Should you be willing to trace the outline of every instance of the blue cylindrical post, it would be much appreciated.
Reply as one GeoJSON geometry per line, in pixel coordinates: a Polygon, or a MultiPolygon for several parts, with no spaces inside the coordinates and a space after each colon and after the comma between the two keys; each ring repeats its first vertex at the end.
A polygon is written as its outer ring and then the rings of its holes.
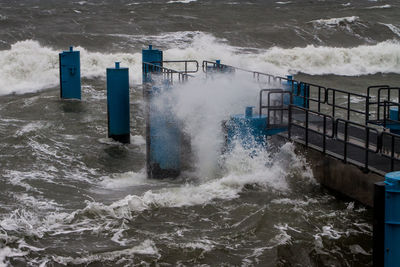
{"type": "Polygon", "coordinates": [[[386,174],[385,179],[385,242],[385,255],[384,260],[385,262],[384,267],[395,267],[400,266],[400,201],[400,172],[392,172],[386,174]]]}
{"type": "Polygon", "coordinates": [[[151,82],[151,79],[150,74],[152,71],[156,71],[156,66],[158,66],[162,67],[163,56],[163,52],[162,51],[157,49],[153,49],[152,44],[151,46],[150,44],[148,49],[143,49],[142,52],[142,63],[143,83],[150,82],[151,82]],[[153,65],[151,65],[143,64],[145,63],[149,63],[153,65]]]}
{"type": "Polygon", "coordinates": [[[72,45],[68,51],[64,51],[59,54],[59,61],[60,83],[60,97],[63,99],[81,99],[81,85],[80,62],[80,51],[74,51],[72,45]]]}
{"type": "Polygon", "coordinates": [[[124,143],[130,143],[130,114],[129,91],[129,68],[121,68],[119,62],[115,62],[115,68],[107,68],[107,101],[108,123],[108,137],[112,138],[117,141],[124,143]]]}

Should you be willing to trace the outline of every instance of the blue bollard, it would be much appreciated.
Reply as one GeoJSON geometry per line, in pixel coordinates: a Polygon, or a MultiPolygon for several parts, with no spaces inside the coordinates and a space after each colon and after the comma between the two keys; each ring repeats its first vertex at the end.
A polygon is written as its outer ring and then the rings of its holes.
{"type": "Polygon", "coordinates": [[[400,172],[392,172],[386,174],[385,179],[385,242],[384,240],[385,246],[384,267],[395,267],[400,266],[400,201],[400,172]]]}
{"type": "Polygon", "coordinates": [[[107,100],[108,122],[108,137],[120,142],[125,143],[130,143],[130,114],[129,91],[129,68],[120,68],[120,63],[116,61],[115,68],[107,68],[107,100]]]}
{"type": "MultiPolygon", "coordinates": [[[[160,93],[159,88],[153,86],[152,89],[147,91],[147,101],[148,105],[146,142],[147,146],[147,173],[149,178],[169,178],[179,176],[181,168],[181,151],[182,139],[180,126],[167,103],[161,107],[156,101],[157,97],[160,93]]],[[[167,89],[168,91],[168,85],[166,85],[167,89]]]]}
{"type": "Polygon", "coordinates": [[[163,52],[160,50],[151,48],[153,47],[150,44],[148,49],[143,49],[142,52],[142,63],[150,63],[155,66],[154,66],[143,64],[142,67],[143,78],[143,83],[151,82],[151,72],[156,71],[157,71],[157,67],[156,66],[158,66],[162,67],[164,65],[162,64],[163,58],[163,52]]]}
{"type": "Polygon", "coordinates": [[[71,46],[69,51],[64,51],[61,53],[59,53],[59,60],[60,82],[60,97],[63,99],[81,99],[81,85],[80,62],[80,51],[73,51],[73,47],[71,46]]]}
{"type": "MultiPolygon", "coordinates": [[[[391,133],[400,134],[400,122],[390,122],[386,124],[386,127],[389,128],[391,133]]],[[[399,111],[398,107],[390,107],[389,112],[389,116],[390,120],[395,121],[399,121],[399,111]]]]}

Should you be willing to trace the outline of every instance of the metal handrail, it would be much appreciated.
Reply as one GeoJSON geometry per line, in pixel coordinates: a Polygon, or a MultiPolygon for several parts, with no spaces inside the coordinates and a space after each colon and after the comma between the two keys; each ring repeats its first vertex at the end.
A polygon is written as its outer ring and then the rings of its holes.
{"type": "Polygon", "coordinates": [[[292,125],[294,126],[305,130],[305,144],[307,148],[309,142],[308,138],[309,132],[312,132],[322,136],[323,138],[322,152],[326,154],[326,138],[334,138],[334,133],[335,123],[334,118],[329,115],[319,112],[310,110],[310,109],[291,104],[289,107],[289,117],[288,138],[291,139],[291,129],[292,125]],[[314,115],[316,115],[323,118],[323,131],[321,132],[317,130],[311,129],[309,123],[309,117],[310,113],[314,115]],[[292,113],[293,109],[296,109],[304,112],[306,117],[305,120],[305,126],[301,125],[303,124],[298,124],[294,123],[292,117],[292,113]],[[327,121],[330,120],[332,128],[330,136],[327,132],[327,121]]]}
{"type": "Polygon", "coordinates": [[[396,139],[400,139],[400,135],[388,132],[381,132],[380,138],[381,140],[381,146],[380,148],[381,154],[383,157],[390,158],[391,162],[390,171],[394,171],[395,150],[395,145],[396,139]],[[391,143],[390,148],[391,146],[390,156],[386,155],[382,150],[383,150],[383,144],[384,136],[389,136],[391,141],[391,143]]]}
{"type": "Polygon", "coordinates": [[[347,112],[347,120],[350,120],[350,116],[351,112],[355,112],[356,113],[365,115],[367,111],[361,111],[351,108],[351,97],[353,96],[363,98],[366,102],[367,96],[362,94],[350,92],[344,90],[332,88],[328,88],[326,91],[327,96],[326,100],[326,104],[332,107],[332,116],[335,117],[335,113],[336,109],[337,108],[348,111],[347,112]],[[336,104],[336,93],[344,94],[347,95],[347,105],[346,107],[336,104]],[[332,102],[329,102],[329,92],[332,92],[332,102]]]}
{"type": "Polygon", "coordinates": [[[383,127],[387,128],[387,121],[396,123],[400,125],[400,103],[396,102],[388,101],[384,101],[383,104],[384,108],[383,123],[383,127]],[[397,106],[398,110],[397,111],[398,115],[398,119],[396,120],[391,119],[390,116],[390,107],[392,107],[393,106],[397,106]]]}
{"type": "Polygon", "coordinates": [[[197,73],[199,69],[199,62],[196,60],[167,60],[165,61],[159,61],[149,62],[152,64],[158,64],[156,63],[163,65],[165,62],[165,64],[174,63],[184,63],[185,70],[181,72],[188,73],[197,73]],[[188,70],[188,63],[195,63],[195,70],[188,70]]]}
{"type": "Polygon", "coordinates": [[[351,121],[338,118],[336,120],[335,135],[337,140],[344,142],[344,146],[343,161],[347,163],[347,145],[351,145],[359,148],[365,150],[364,166],[367,171],[368,167],[368,154],[369,152],[378,153],[380,149],[379,133],[377,129],[363,124],[357,123],[351,121]],[[356,143],[348,141],[349,137],[348,130],[349,125],[356,126],[356,127],[365,129],[366,133],[365,145],[364,146],[358,145],[356,143]],[[376,149],[374,150],[370,149],[370,133],[371,131],[375,132],[377,137],[376,144],[376,149]],[[344,131],[344,138],[340,140],[338,133],[338,126],[340,122],[343,122],[345,126],[344,131]]]}
{"type": "Polygon", "coordinates": [[[147,74],[155,73],[159,73],[163,74],[165,78],[167,78],[173,85],[173,80],[174,74],[177,74],[180,82],[183,81],[187,81],[189,76],[190,77],[195,77],[182,71],[179,71],[171,69],[158,65],[155,64],[156,62],[151,63],[147,62],[143,62],[143,70],[147,70],[146,73],[147,74]]]}

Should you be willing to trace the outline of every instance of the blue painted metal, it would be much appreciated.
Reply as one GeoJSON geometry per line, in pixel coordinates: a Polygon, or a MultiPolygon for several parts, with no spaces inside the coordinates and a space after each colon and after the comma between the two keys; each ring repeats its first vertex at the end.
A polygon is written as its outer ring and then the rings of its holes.
{"type": "MultiPolygon", "coordinates": [[[[285,90],[292,91],[293,99],[293,104],[297,106],[308,108],[308,101],[304,101],[304,96],[309,97],[309,86],[302,83],[300,85],[295,81],[293,81],[293,76],[291,75],[287,75],[287,81],[285,81],[283,85],[285,90]]],[[[287,106],[289,104],[290,98],[289,96],[284,96],[284,102],[287,106]]]]}
{"type": "MultiPolygon", "coordinates": [[[[161,66],[162,67],[163,56],[163,52],[160,50],[151,48],[153,47],[150,44],[148,49],[143,49],[142,52],[142,62],[145,63],[150,63],[157,66],[161,66]]],[[[144,64],[143,64],[142,68],[143,78],[143,83],[150,82],[151,82],[151,75],[150,73],[155,70],[155,67],[144,64]]]]}
{"type": "Polygon", "coordinates": [[[59,53],[59,59],[60,81],[60,97],[63,99],[81,99],[81,85],[80,62],[80,51],[74,51],[72,45],[69,51],[64,51],[61,53],[59,53]]]}
{"type": "MultiPolygon", "coordinates": [[[[161,104],[157,102],[157,98],[161,93],[160,88],[152,86],[152,89],[147,92],[148,100],[148,105],[147,134],[146,138],[147,144],[147,172],[149,178],[160,178],[175,177],[179,176],[181,168],[181,149],[182,139],[180,125],[178,121],[173,114],[170,106],[166,103],[161,104]]],[[[169,86],[167,84],[163,90],[168,90],[169,86]]]]}
{"type": "Polygon", "coordinates": [[[384,267],[395,267],[400,266],[400,201],[400,172],[393,172],[391,173],[387,173],[385,177],[385,241],[385,253],[384,260],[385,262],[384,267]]]}
{"type": "Polygon", "coordinates": [[[264,146],[266,143],[266,136],[268,135],[267,126],[267,115],[253,115],[253,107],[246,107],[244,115],[242,114],[231,116],[230,120],[226,123],[227,129],[227,141],[228,149],[231,149],[236,139],[240,144],[246,148],[253,148],[256,146],[264,146]]]}
{"type": "Polygon", "coordinates": [[[115,62],[115,68],[107,68],[107,100],[108,122],[108,137],[112,138],[117,141],[124,143],[130,143],[130,118],[129,83],[129,68],[121,68],[119,62],[115,62]]]}
{"type": "MultiPolygon", "coordinates": [[[[399,114],[398,107],[390,107],[389,112],[389,117],[391,121],[399,121],[399,114]]],[[[391,133],[400,134],[400,123],[392,122],[386,124],[386,127],[389,128],[391,133]]]]}

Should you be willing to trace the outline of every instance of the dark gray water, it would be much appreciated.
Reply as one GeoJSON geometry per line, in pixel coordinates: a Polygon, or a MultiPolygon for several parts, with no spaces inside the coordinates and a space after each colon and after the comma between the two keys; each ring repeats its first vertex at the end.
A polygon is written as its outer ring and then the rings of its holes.
{"type": "Polygon", "coordinates": [[[335,196],[319,186],[301,152],[295,153],[293,145],[285,144],[275,151],[259,151],[257,156],[249,157],[249,152],[240,148],[225,156],[219,154],[221,144],[220,121],[256,103],[259,87],[241,76],[209,80],[195,79],[174,92],[175,112],[184,123],[186,132],[192,139],[194,162],[178,179],[157,181],[146,179],[143,104],[141,86],[141,49],[150,44],[164,50],[166,59],[222,60],[226,64],[282,75],[293,73],[300,79],[329,86],[362,92],[371,84],[398,84],[400,80],[400,5],[395,1],[167,1],[66,1],[54,0],[0,1],[0,266],[64,266],[198,265],[289,266],[372,266],[372,238],[371,211],[356,203],[335,196]],[[131,145],[121,145],[107,138],[105,68],[113,66],[115,60],[130,68],[131,98],[131,145]],[[58,87],[58,53],[71,45],[77,46],[81,53],[83,96],[82,102],[60,101],[58,87]]]}

